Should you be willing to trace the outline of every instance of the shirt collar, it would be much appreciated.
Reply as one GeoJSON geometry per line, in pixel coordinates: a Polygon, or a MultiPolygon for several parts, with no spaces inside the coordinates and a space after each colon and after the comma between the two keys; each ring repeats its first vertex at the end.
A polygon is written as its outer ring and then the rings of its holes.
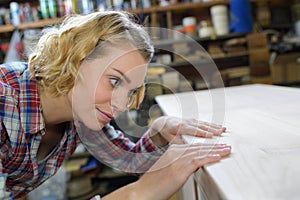
{"type": "Polygon", "coordinates": [[[19,98],[20,114],[21,122],[25,135],[28,136],[35,133],[39,132],[45,128],[45,125],[44,120],[42,114],[42,109],[38,92],[38,88],[36,80],[34,78],[30,78],[30,73],[28,69],[24,71],[20,77],[20,94],[19,98]]]}

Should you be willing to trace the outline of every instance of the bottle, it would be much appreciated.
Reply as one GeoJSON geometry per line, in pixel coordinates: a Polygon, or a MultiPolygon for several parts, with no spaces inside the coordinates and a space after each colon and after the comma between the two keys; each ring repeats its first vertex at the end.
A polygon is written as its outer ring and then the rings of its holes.
{"type": "Polygon", "coordinates": [[[32,13],[30,4],[28,2],[24,4],[24,9],[23,7],[25,18],[25,22],[32,22],[33,21],[32,17],[32,13]]]}
{"type": "Polygon", "coordinates": [[[49,15],[50,18],[56,18],[57,16],[57,7],[56,0],[48,0],[49,15]]]}
{"type": "Polygon", "coordinates": [[[40,8],[41,16],[44,20],[45,19],[49,18],[49,14],[48,16],[49,11],[48,4],[48,0],[42,0],[38,1],[40,2],[40,8]]]}
{"type": "Polygon", "coordinates": [[[57,0],[57,8],[58,16],[61,17],[65,16],[65,10],[64,1],[62,0],[57,0]]]}
{"type": "Polygon", "coordinates": [[[75,13],[76,9],[77,8],[73,6],[77,6],[76,5],[73,0],[64,0],[65,14],[65,15],[69,15],[73,13],[75,13]]]}
{"type": "Polygon", "coordinates": [[[19,9],[19,13],[20,23],[24,23],[25,21],[24,7],[23,4],[20,4],[19,7],[18,11],[19,9]]]}
{"type": "Polygon", "coordinates": [[[20,25],[20,20],[19,11],[19,7],[18,3],[14,2],[11,2],[10,5],[11,19],[12,19],[11,21],[14,26],[16,26],[20,25]]]}

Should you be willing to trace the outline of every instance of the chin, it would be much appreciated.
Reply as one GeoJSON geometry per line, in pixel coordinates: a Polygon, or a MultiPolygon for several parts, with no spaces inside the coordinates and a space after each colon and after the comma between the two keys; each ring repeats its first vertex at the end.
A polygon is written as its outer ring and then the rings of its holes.
{"type": "Polygon", "coordinates": [[[107,123],[105,124],[100,124],[96,125],[92,124],[93,125],[87,126],[87,127],[94,131],[101,131],[105,125],[109,124],[107,123]]]}
{"type": "Polygon", "coordinates": [[[86,112],[79,117],[79,121],[81,121],[87,128],[92,130],[94,131],[98,131],[102,130],[102,128],[108,124],[112,120],[105,120],[100,117],[102,116],[98,116],[97,117],[96,112],[86,112]]]}
{"type": "Polygon", "coordinates": [[[88,128],[94,131],[98,131],[102,130],[103,127],[109,123],[110,122],[104,122],[92,120],[83,120],[83,122],[87,128],[88,128]]]}

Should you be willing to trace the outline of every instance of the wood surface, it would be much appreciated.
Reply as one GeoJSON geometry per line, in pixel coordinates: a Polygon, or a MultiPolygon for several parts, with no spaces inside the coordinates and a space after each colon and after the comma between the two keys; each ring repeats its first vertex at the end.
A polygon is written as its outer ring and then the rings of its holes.
{"type": "Polygon", "coordinates": [[[215,137],[211,139],[197,138],[189,136],[184,136],[184,140],[188,143],[227,143],[232,145],[232,153],[229,157],[222,160],[217,164],[206,166],[202,169],[196,172],[194,176],[200,191],[198,199],[203,199],[256,200],[271,200],[300,199],[300,114],[300,89],[267,85],[262,85],[256,84],[252,85],[239,86],[220,89],[159,96],[155,98],[165,114],[181,117],[189,117],[196,118],[212,122],[220,123],[227,127],[227,132],[220,137],[215,137]]]}

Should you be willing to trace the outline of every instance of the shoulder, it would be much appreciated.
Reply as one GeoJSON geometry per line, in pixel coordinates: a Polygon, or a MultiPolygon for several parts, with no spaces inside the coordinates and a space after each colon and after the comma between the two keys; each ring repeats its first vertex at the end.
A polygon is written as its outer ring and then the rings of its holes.
{"type": "MultiPolygon", "coordinates": [[[[12,63],[7,63],[0,65],[0,81],[2,85],[4,85],[12,87],[16,89],[18,89],[19,88],[21,76],[25,73],[28,72],[27,67],[28,69],[28,65],[26,63],[22,62],[10,62],[12,63]]],[[[29,76],[28,77],[29,79],[29,76]]]]}
{"type": "Polygon", "coordinates": [[[28,66],[27,63],[23,62],[11,62],[9,63],[5,63],[0,65],[0,77],[2,78],[7,75],[10,74],[14,74],[18,75],[22,74],[26,69],[27,71],[28,66]]]}
{"type": "Polygon", "coordinates": [[[28,72],[27,68],[27,64],[23,62],[10,62],[12,63],[7,63],[0,65],[0,110],[1,108],[0,116],[5,117],[16,114],[16,107],[17,107],[20,95],[20,92],[23,86],[22,81],[28,72]]]}

